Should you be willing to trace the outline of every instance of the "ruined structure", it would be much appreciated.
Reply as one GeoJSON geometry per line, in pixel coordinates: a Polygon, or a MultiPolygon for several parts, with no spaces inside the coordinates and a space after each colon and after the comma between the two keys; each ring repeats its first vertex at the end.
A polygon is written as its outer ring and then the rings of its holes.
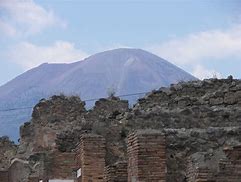
{"type": "MultiPolygon", "coordinates": [[[[240,177],[241,135],[241,81],[230,77],[226,79],[212,79],[200,81],[185,82],[173,85],[168,88],[161,88],[150,93],[144,98],[140,99],[132,109],[128,109],[128,103],[115,97],[100,99],[92,110],[87,111],[84,107],[85,103],[76,97],[55,96],[47,100],[43,100],[34,108],[32,120],[21,127],[20,131],[21,137],[19,146],[12,146],[15,151],[14,155],[0,156],[1,164],[5,164],[0,173],[0,178],[4,179],[7,175],[11,174],[11,167],[24,165],[26,169],[23,182],[33,180],[63,179],[84,181],[84,167],[83,148],[81,148],[81,136],[101,136],[102,138],[95,147],[99,153],[95,154],[89,149],[88,155],[95,157],[102,156],[100,161],[100,172],[97,178],[101,181],[128,181],[137,181],[142,175],[147,176],[152,174],[151,169],[155,175],[152,181],[183,182],[211,181],[220,182],[239,182],[240,177]],[[159,131],[150,140],[140,139],[143,137],[133,130],[154,129],[159,131]],[[132,150],[133,144],[129,141],[144,143],[141,147],[138,143],[132,150]],[[139,167],[144,171],[140,174],[133,172],[139,167]],[[150,154],[150,158],[146,157],[145,151],[150,154]],[[139,166],[139,158],[144,164],[139,166]],[[153,161],[158,161],[159,166],[153,161]],[[56,166],[61,166],[57,171],[56,166]]],[[[9,151],[5,145],[0,146],[0,150],[9,151]]],[[[90,176],[97,175],[90,172],[90,176]]]]}
{"type": "Polygon", "coordinates": [[[216,158],[215,160],[215,155],[213,155],[203,152],[204,153],[199,153],[195,154],[200,156],[198,158],[191,156],[189,160],[189,166],[187,170],[188,177],[187,180],[189,182],[207,181],[220,182],[236,182],[240,181],[241,177],[241,172],[240,174],[241,166],[241,146],[237,146],[237,147],[230,148],[226,148],[224,149],[225,155],[220,158],[222,159],[216,158]],[[209,158],[209,160],[206,159],[209,158]]]}
{"type": "Polygon", "coordinates": [[[9,161],[16,155],[17,151],[17,145],[14,144],[14,142],[10,141],[8,137],[4,136],[5,137],[0,137],[0,171],[2,171],[7,170],[7,169],[9,165],[9,161]]]}
{"type": "Polygon", "coordinates": [[[127,182],[128,177],[128,173],[127,170],[128,166],[127,161],[120,161],[118,162],[117,162],[111,165],[107,166],[106,165],[105,172],[105,176],[104,180],[107,182],[127,182]]]}
{"type": "Polygon", "coordinates": [[[104,182],[104,178],[105,160],[105,152],[106,154],[105,145],[105,139],[101,136],[100,135],[86,134],[81,137],[81,139],[77,152],[77,164],[78,162],[77,178],[78,182],[87,182],[89,181],[104,182]]]}
{"type": "Polygon", "coordinates": [[[140,131],[132,133],[128,137],[128,182],[139,181],[166,182],[166,152],[165,147],[166,149],[165,140],[163,134],[157,131],[140,131]]]}

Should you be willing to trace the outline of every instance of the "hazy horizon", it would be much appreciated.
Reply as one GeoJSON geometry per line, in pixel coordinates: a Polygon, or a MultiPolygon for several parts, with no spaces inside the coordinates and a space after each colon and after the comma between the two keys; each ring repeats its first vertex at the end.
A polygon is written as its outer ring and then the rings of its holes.
{"type": "Polygon", "coordinates": [[[241,78],[241,74],[239,70],[241,66],[241,4],[239,0],[221,1],[205,1],[175,0],[169,1],[163,0],[159,1],[155,0],[126,0],[122,1],[118,0],[114,1],[104,0],[78,0],[65,1],[27,0],[23,1],[15,0],[2,0],[0,3],[0,31],[1,35],[0,40],[0,85],[2,85],[25,71],[45,62],[54,63],[67,63],[74,62],[101,51],[122,47],[140,48],[153,53],[167,60],[199,78],[204,78],[216,75],[219,77],[226,77],[231,74],[236,78],[241,78]]]}

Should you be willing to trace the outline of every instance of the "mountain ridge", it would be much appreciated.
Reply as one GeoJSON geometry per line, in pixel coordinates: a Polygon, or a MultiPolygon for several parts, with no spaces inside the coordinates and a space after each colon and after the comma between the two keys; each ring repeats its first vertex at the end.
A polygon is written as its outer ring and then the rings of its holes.
{"type": "MultiPolygon", "coordinates": [[[[27,71],[4,85],[0,87],[0,109],[22,107],[35,105],[40,99],[48,97],[52,95],[63,93],[67,95],[78,95],[83,100],[94,98],[108,97],[108,90],[110,89],[118,95],[143,92],[147,92],[164,86],[168,86],[172,83],[176,83],[179,81],[184,81],[195,80],[197,79],[176,66],[161,58],[149,52],[139,49],[120,48],[118,49],[110,50],[95,54],[83,60],[68,64],[64,63],[56,64],[46,63],[27,71]]],[[[29,120],[31,113],[31,108],[30,110],[14,111],[0,113],[0,123],[3,127],[0,130],[0,135],[8,135],[13,136],[13,133],[18,133],[18,128],[20,124],[29,120]]],[[[127,98],[131,104],[132,104],[140,97],[138,96],[127,98]]],[[[86,103],[88,108],[94,105],[94,101],[86,103]]]]}

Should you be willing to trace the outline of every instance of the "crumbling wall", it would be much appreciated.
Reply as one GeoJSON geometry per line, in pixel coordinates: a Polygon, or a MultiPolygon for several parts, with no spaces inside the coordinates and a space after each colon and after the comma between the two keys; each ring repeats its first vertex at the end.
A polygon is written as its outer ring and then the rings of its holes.
{"type": "Polygon", "coordinates": [[[76,176],[75,172],[77,167],[76,166],[75,157],[75,153],[73,152],[68,152],[70,153],[65,152],[65,153],[57,151],[54,151],[56,152],[52,152],[49,156],[50,162],[50,167],[48,171],[47,170],[48,178],[49,179],[51,179],[74,180],[76,176]]]}
{"type": "Polygon", "coordinates": [[[18,152],[20,154],[24,154],[20,157],[24,157],[26,158],[34,152],[38,152],[52,150],[56,147],[56,139],[58,134],[65,130],[71,130],[76,127],[81,125],[82,119],[82,115],[87,112],[84,107],[85,103],[81,101],[79,97],[54,96],[47,100],[41,100],[34,108],[32,115],[32,119],[29,123],[25,123],[20,129],[20,146],[18,152]]]}
{"type": "Polygon", "coordinates": [[[214,173],[217,173],[218,169],[218,166],[220,158],[216,158],[215,160],[215,156],[218,155],[214,153],[202,152],[198,152],[196,153],[191,155],[188,159],[188,164],[186,170],[187,170],[186,174],[187,178],[186,177],[187,182],[191,182],[208,181],[212,182],[211,181],[215,182],[216,181],[214,178],[214,173]]]}
{"type": "Polygon", "coordinates": [[[126,124],[134,127],[135,128],[143,128],[147,127],[154,128],[196,128],[219,127],[225,127],[238,126],[241,122],[241,81],[230,78],[226,79],[212,79],[201,81],[186,82],[173,85],[169,88],[162,88],[149,94],[144,98],[139,100],[139,101],[134,107],[131,112],[127,113],[125,118],[123,120],[126,124]]]}
{"type": "MultiPolygon", "coordinates": [[[[162,130],[166,136],[167,152],[167,170],[168,172],[167,177],[167,181],[174,182],[185,181],[188,175],[187,172],[187,166],[189,157],[196,153],[203,152],[206,154],[206,160],[210,160],[210,156],[215,156],[215,160],[217,161],[225,156],[222,151],[224,146],[235,146],[241,144],[241,136],[240,138],[241,131],[241,127],[210,127],[205,129],[196,128],[192,129],[166,129],[162,130]]],[[[217,168],[218,165],[214,166],[210,165],[215,163],[213,162],[209,164],[204,162],[204,166],[213,166],[213,168],[217,168]]]]}
{"type": "Polygon", "coordinates": [[[239,182],[241,178],[241,171],[240,173],[241,167],[241,146],[235,146],[237,147],[229,148],[225,148],[223,153],[223,150],[222,152],[222,156],[217,157],[218,154],[214,152],[212,153],[205,152],[192,154],[189,159],[189,164],[187,170],[188,176],[187,181],[190,182],[208,181],[213,182],[239,182]]]}
{"type": "Polygon", "coordinates": [[[28,182],[28,178],[31,172],[31,168],[28,162],[29,161],[25,161],[20,159],[14,159],[11,164],[11,165],[8,170],[9,174],[9,182],[28,182]]]}
{"type": "MultiPolygon", "coordinates": [[[[70,98],[62,96],[56,96],[47,101],[43,100],[35,107],[32,121],[21,127],[21,142],[19,147],[18,154],[23,157],[28,156],[34,151],[36,152],[58,150],[64,152],[71,152],[75,147],[83,133],[95,133],[101,135],[106,139],[107,147],[106,164],[111,165],[118,161],[127,159],[127,147],[125,142],[127,134],[133,130],[150,128],[161,130],[166,137],[167,149],[167,182],[181,182],[187,180],[187,162],[189,157],[196,153],[201,152],[216,153],[226,146],[236,146],[241,144],[241,131],[240,127],[241,119],[241,81],[230,77],[227,79],[212,79],[200,81],[185,82],[173,85],[169,88],[162,88],[152,92],[142,99],[131,109],[128,108],[127,102],[116,98],[100,99],[92,110],[86,111],[82,102],[77,98],[70,98]],[[44,136],[48,139],[43,140],[44,136]],[[31,140],[38,141],[35,143],[31,140]]],[[[221,158],[218,154],[216,158],[221,158]]]]}
{"type": "Polygon", "coordinates": [[[214,175],[218,177],[216,177],[216,181],[221,182],[239,182],[241,178],[241,146],[237,146],[230,149],[225,149],[224,152],[226,153],[227,159],[221,159],[219,163],[219,169],[218,174],[214,175]]]}
{"type": "Polygon", "coordinates": [[[82,123],[78,124],[73,130],[67,129],[63,131],[59,134],[57,136],[56,142],[58,150],[65,152],[68,152],[74,149],[79,142],[82,134],[89,133],[94,133],[102,136],[105,138],[107,146],[107,154],[106,161],[108,165],[112,164],[121,159],[125,159],[126,155],[126,145],[124,139],[126,136],[125,129],[118,119],[119,117],[129,110],[128,106],[128,102],[115,97],[111,97],[107,99],[101,99],[97,101],[95,107],[91,110],[89,110],[86,114],[82,115],[82,123]]]}
{"type": "Polygon", "coordinates": [[[12,158],[16,155],[17,149],[17,145],[14,144],[14,142],[10,141],[8,137],[4,136],[6,137],[0,137],[0,171],[2,171],[7,170],[10,165],[10,162],[12,158]]]}
{"type": "Polygon", "coordinates": [[[173,85],[169,88],[162,88],[149,94],[135,105],[131,111],[126,113],[120,121],[124,125],[127,130],[151,128],[161,130],[165,133],[167,142],[167,181],[176,182],[185,181],[187,177],[186,169],[188,157],[197,152],[217,151],[221,149],[225,146],[235,146],[241,143],[240,131],[241,117],[241,81],[230,77],[227,79],[212,79],[201,81],[196,81],[181,83],[173,85]]]}

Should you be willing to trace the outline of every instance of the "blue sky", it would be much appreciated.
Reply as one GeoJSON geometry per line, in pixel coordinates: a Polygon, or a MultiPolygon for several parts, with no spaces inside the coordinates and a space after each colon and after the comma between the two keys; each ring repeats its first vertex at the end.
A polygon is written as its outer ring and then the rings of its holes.
{"type": "Polygon", "coordinates": [[[226,77],[231,74],[237,78],[241,78],[241,2],[238,0],[171,0],[50,0],[0,0],[0,85],[1,85],[27,70],[45,62],[53,63],[64,62],[68,63],[80,60],[90,55],[102,51],[122,47],[126,47],[141,48],[156,54],[200,78],[213,77],[226,77]]]}

